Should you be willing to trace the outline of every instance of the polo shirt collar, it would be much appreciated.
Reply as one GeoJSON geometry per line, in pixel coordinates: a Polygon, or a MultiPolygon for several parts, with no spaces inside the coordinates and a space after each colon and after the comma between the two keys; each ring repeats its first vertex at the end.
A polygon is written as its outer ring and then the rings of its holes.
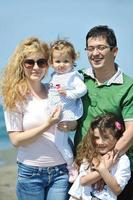
{"type": "MultiPolygon", "coordinates": [[[[121,70],[116,63],[117,71],[107,82],[106,80],[106,85],[111,85],[112,83],[119,84],[123,84],[123,74],[121,70]]],[[[86,68],[88,69],[84,69],[83,71],[86,75],[91,77],[92,79],[96,79],[92,68],[86,68]]]]}

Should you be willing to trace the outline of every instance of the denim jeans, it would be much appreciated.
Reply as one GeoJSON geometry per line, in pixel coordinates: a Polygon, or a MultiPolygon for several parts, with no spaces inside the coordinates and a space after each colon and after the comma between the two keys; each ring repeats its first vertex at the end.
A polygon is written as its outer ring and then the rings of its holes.
{"type": "Polygon", "coordinates": [[[67,165],[65,164],[60,165],[52,167],[43,167],[45,168],[38,167],[28,166],[21,163],[18,163],[18,173],[17,188],[16,188],[18,200],[67,200],[68,198],[68,192],[69,188],[68,175],[67,165]]]}

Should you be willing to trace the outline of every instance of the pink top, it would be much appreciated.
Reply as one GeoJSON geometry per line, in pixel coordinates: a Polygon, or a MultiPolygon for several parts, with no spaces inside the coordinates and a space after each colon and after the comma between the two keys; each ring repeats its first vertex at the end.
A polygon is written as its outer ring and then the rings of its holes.
{"type": "MultiPolygon", "coordinates": [[[[54,125],[40,136],[36,141],[30,144],[24,145],[19,147],[18,149],[18,153],[17,160],[22,163],[25,164],[33,166],[46,167],[54,166],[58,165],[63,164],[66,162],[63,158],[61,154],[58,150],[53,140],[54,138],[55,129],[55,125],[54,125]]],[[[19,106],[19,110],[16,112],[12,112],[6,111],[4,112],[7,131],[23,131],[37,127],[44,123],[47,118],[48,114],[47,109],[48,105],[48,100],[46,99],[39,100],[32,96],[33,97],[30,97],[28,102],[22,109],[22,106],[19,106]]]]}

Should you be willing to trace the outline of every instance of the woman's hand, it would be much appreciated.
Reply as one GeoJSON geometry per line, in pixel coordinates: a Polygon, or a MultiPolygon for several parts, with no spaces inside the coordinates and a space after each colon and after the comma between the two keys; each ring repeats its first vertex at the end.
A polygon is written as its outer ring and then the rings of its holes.
{"type": "Polygon", "coordinates": [[[45,122],[41,125],[37,127],[24,131],[18,132],[10,132],[9,136],[11,141],[14,146],[18,147],[24,145],[26,145],[32,143],[37,140],[40,135],[45,134],[45,133],[50,127],[51,126],[56,123],[60,120],[61,107],[59,105],[53,112],[50,116],[49,115],[46,121],[45,119],[45,122]]]}
{"type": "Polygon", "coordinates": [[[52,125],[56,123],[59,122],[60,118],[61,110],[61,106],[57,106],[53,112],[48,118],[48,122],[51,126],[52,125]]]}

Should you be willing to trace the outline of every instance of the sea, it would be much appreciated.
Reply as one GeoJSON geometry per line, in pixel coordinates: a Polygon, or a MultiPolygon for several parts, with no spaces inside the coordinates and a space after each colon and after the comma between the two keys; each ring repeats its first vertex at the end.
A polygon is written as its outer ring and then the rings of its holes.
{"type": "Polygon", "coordinates": [[[7,133],[4,120],[4,116],[3,109],[0,103],[0,167],[4,165],[5,165],[6,162],[5,161],[2,155],[3,150],[8,150],[10,151],[13,146],[10,141],[7,133]]]}
{"type": "Polygon", "coordinates": [[[12,145],[9,140],[8,133],[7,135],[4,119],[4,115],[2,106],[0,104],[0,151],[3,150],[9,149],[13,146],[12,145]]]}

